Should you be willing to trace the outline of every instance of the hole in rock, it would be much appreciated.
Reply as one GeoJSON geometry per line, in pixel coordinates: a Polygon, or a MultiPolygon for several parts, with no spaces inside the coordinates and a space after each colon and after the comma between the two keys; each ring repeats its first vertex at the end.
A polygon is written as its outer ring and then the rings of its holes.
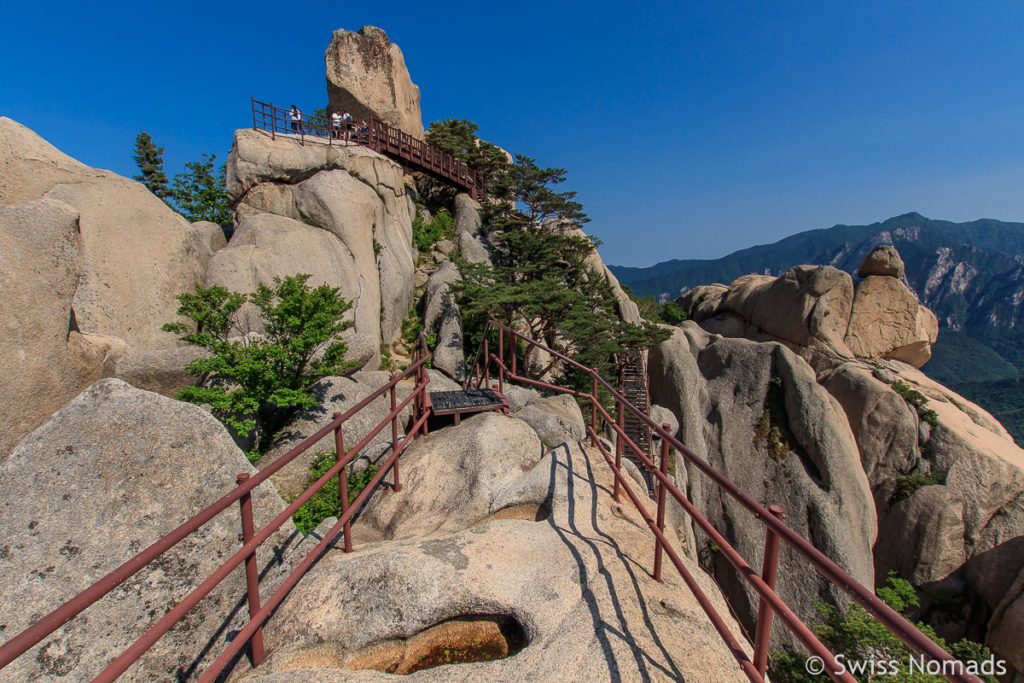
{"type": "Polygon", "coordinates": [[[463,615],[432,626],[406,639],[383,642],[368,647],[347,658],[346,665],[350,670],[374,669],[382,672],[403,675],[444,665],[499,660],[515,655],[527,645],[528,639],[524,628],[514,617],[507,615],[463,615]]]}
{"type": "Polygon", "coordinates": [[[488,516],[485,522],[496,520],[513,519],[532,521],[539,522],[547,519],[550,515],[550,509],[546,504],[528,503],[521,503],[507,507],[501,509],[488,516]]]}

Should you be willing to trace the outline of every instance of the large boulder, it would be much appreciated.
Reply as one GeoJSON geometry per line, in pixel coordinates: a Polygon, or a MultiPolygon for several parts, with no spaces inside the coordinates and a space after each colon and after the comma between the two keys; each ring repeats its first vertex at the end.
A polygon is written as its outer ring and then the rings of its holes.
{"type": "Polygon", "coordinates": [[[930,345],[936,341],[938,334],[938,323],[934,313],[919,304],[917,297],[903,282],[893,276],[871,275],[857,284],[845,342],[851,351],[860,358],[892,358],[919,367],[931,357],[930,345]]]}
{"type": "Polygon", "coordinates": [[[418,87],[412,82],[400,48],[390,41],[383,29],[365,25],[357,32],[336,30],[326,51],[327,89],[330,111],[349,111],[357,120],[374,117],[418,139],[423,139],[424,132],[420,108],[420,93],[418,87]]]}
{"type": "MultiPolygon", "coordinates": [[[[611,501],[611,473],[597,452],[566,445],[539,459],[522,460],[517,448],[505,454],[505,467],[495,469],[500,449],[489,449],[484,459],[459,459],[440,469],[441,459],[411,458],[403,463],[401,492],[386,491],[387,497],[411,500],[407,509],[393,508],[411,522],[421,515],[440,520],[453,512],[448,488],[430,488],[444,470],[458,470],[464,480],[478,482],[471,491],[460,486],[460,502],[473,510],[494,512],[487,521],[455,511],[460,523],[445,535],[394,541],[376,546],[357,545],[355,554],[331,549],[294,590],[265,629],[268,662],[240,680],[280,683],[306,681],[393,680],[393,674],[416,672],[417,681],[554,680],[742,680],[741,671],[676,571],[666,562],[663,584],[650,577],[653,542],[644,522],[630,504],[611,501]],[[497,484],[481,486],[498,474],[510,496],[486,505],[497,484]],[[495,661],[478,661],[481,651],[490,652],[495,661]],[[539,502],[550,516],[537,515],[539,502]]],[[[484,424],[502,442],[513,419],[480,415],[422,441],[426,445],[447,432],[475,431],[487,442],[484,424]]],[[[733,634],[739,632],[717,588],[693,561],[683,560],[733,634]]]]}
{"type": "Polygon", "coordinates": [[[871,276],[886,276],[900,278],[904,276],[905,270],[905,265],[895,247],[891,245],[881,245],[874,248],[865,258],[858,268],[857,275],[863,278],[871,276]]]}
{"type": "Polygon", "coordinates": [[[204,282],[205,268],[217,245],[207,224],[190,224],[142,185],[107,171],[91,169],[67,157],[30,130],[5,117],[0,117],[0,177],[8,179],[0,188],[0,205],[7,206],[44,197],[70,204],[80,214],[81,278],[74,292],[73,307],[79,330],[123,339],[132,353],[177,346],[176,336],[161,330],[163,324],[177,319],[178,295],[204,282]]]}
{"type": "MultiPolygon", "coordinates": [[[[0,620],[7,640],[87,587],[236,486],[236,474],[256,472],[221,425],[201,408],[135,389],[116,379],[97,381],[24,440],[0,466],[0,512],[5,528],[0,548],[0,620]]],[[[5,680],[89,680],[239,548],[240,522],[238,505],[233,505],[177,545],[4,670],[5,680]]],[[[245,578],[236,570],[129,670],[124,680],[161,680],[204,669],[220,651],[225,633],[244,615],[245,578]]],[[[285,508],[270,483],[264,483],[252,492],[257,529],[266,524],[285,508]]],[[[289,520],[257,553],[261,572],[268,567],[297,533],[289,520]]]]}
{"type": "MultiPolygon", "coordinates": [[[[375,367],[381,343],[392,342],[400,333],[401,323],[412,302],[415,270],[411,224],[415,209],[412,193],[401,166],[363,147],[330,147],[320,144],[303,145],[286,137],[274,140],[259,131],[238,130],[228,163],[228,190],[240,221],[239,229],[218,261],[236,262],[230,269],[249,273],[248,280],[265,280],[271,270],[319,274],[317,278],[341,289],[343,295],[354,302],[352,314],[355,324],[350,345],[359,349],[357,358],[375,367]],[[258,261],[264,272],[256,272],[258,266],[246,267],[248,261],[258,261]],[[254,245],[264,253],[247,254],[254,245]],[[268,232],[262,239],[257,233],[268,232]]],[[[212,266],[209,279],[220,277],[212,266]]]]}
{"type": "Polygon", "coordinates": [[[0,391],[0,461],[24,437],[76,394],[100,369],[94,364],[83,365],[72,313],[72,301],[81,270],[77,211],[62,202],[46,199],[0,208],[0,271],[5,275],[0,280],[0,373],[5,378],[0,391]]]}
{"type": "Polygon", "coordinates": [[[411,444],[401,457],[402,492],[385,491],[372,499],[358,520],[365,532],[389,539],[417,537],[448,533],[469,527],[497,511],[493,504],[501,497],[503,489],[535,465],[541,456],[541,444],[534,430],[522,420],[494,413],[483,413],[464,420],[461,424],[432,434],[411,444]]]}
{"type": "MultiPolygon", "coordinates": [[[[651,350],[649,364],[651,400],[675,413],[683,442],[756,500],[766,504],[781,504],[788,512],[790,526],[866,586],[873,586],[871,551],[876,535],[874,504],[855,441],[839,403],[816,382],[812,368],[781,344],[708,336],[696,324],[686,320],[667,341],[651,350]],[[778,435],[781,446],[773,446],[773,433],[778,435]]],[[[687,463],[688,487],[691,500],[749,561],[759,566],[766,531],[760,522],[697,470],[687,463]]],[[[831,585],[793,551],[784,548],[780,556],[779,593],[804,619],[816,619],[815,601],[845,602],[843,591],[831,585]]],[[[757,595],[739,579],[721,555],[706,545],[698,550],[718,578],[742,622],[752,629],[757,610],[757,595]]],[[[780,630],[772,632],[775,644],[793,643],[790,633],[780,630]]]]}
{"type": "Polygon", "coordinates": [[[515,417],[524,421],[535,431],[546,449],[550,449],[567,442],[572,443],[586,438],[586,428],[580,407],[574,398],[566,393],[546,398],[537,398],[515,413],[515,417]]]}

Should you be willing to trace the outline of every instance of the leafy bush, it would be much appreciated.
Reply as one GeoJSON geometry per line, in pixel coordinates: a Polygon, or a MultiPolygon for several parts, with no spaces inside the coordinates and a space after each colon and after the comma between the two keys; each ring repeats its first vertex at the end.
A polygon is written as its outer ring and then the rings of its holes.
{"type": "Polygon", "coordinates": [[[261,284],[254,293],[241,294],[216,286],[180,295],[178,314],[190,319],[193,325],[178,322],[165,324],[162,329],[179,335],[187,344],[205,349],[211,355],[191,361],[185,369],[199,379],[198,384],[179,391],[178,399],[198,404],[209,404],[215,417],[245,437],[255,429],[259,411],[281,414],[289,409],[310,407],[316,402],[309,390],[321,377],[347,374],[358,367],[356,363],[345,362],[346,345],[340,338],[341,332],[353,325],[341,319],[352,304],[340,297],[338,289],[323,285],[311,290],[306,284],[310,275],[300,274],[282,279],[276,278],[274,289],[261,284]],[[265,322],[265,331],[260,335],[246,334],[239,312],[247,300],[256,306],[265,322]]]}
{"type": "Polygon", "coordinates": [[[791,450],[790,443],[796,443],[789,426],[788,417],[785,406],[785,394],[781,377],[776,376],[771,379],[768,385],[764,405],[764,411],[757,427],[755,427],[753,443],[754,447],[765,447],[773,460],[780,462],[786,458],[791,450]]]}
{"type": "Polygon", "coordinates": [[[455,220],[447,210],[441,209],[430,222],[426,222],[422,215],[417,215],[412,224],[413,234],[413,242],[420,252],[428,252],[435,244],[443,239],[449,239],[454,236],[455,220]]]}
{"type": "MultiPolygon", "coordinates": [[[[930,675],[919,670],[910,672],[909,661],[912,656],[917,657],[908,647],[858,604],[853,603],[845,613],[834,607],[817,602],[814,606],[825,619],[825,623],[814,628],[823,643],[836,655],[843,654],[846,662],[899,662],[897,675],[891,675],[880,666],[860,672],[850,671],[858,681],[894,681],[937,682],[946,680],[941,676],[930,675]]],[[[789,649],[773,654],[770,675],[773,681],[781,683],[810,683],[822,680],[826,676],[811,676],[806,669],[808,655],[789,649]]],[[[886,586],[877,589],[877,594],[888,606],[905,615],[919,603],[914,587],[905,580],[890,574],[886,586]]],[[[949,645],[928,626],[919,622],[916,627],[962,662],[982,662],[991,656],[990,651],[978,643],[964,639],[949,645]]],[[[995,682],[995,677],[983,676],[983,680],[995,682]]]]}
{"type": "Polygon", "coordinates": [[[933,426],[937,426],[938,422],[938,414],[933,410],[926,407],[928,400],[923,394],[916,390],[911,389],[908,385],[898,379],[891,386],[907,403],[915,408],[921,420],[933,426]]]}
{"type": "Polygon", "coordinates": [[[902,475],[896,477],[897,488],[895,496],[895,500],[899,500],[907,498],[920,488],[927,486],[941,484],[945,483],[943,477],[933,472],[926,474],[920,474],[902,475]]]}
{"type": "MultiPolygon", "coordinates": [[[[340,494],[337,476],[332,478],[306,502],[293,516],[293,520],[300,533],[307,534],[318,526],[325,518],[341,516],[340,494]]],[[[347,479],[348,502],[351,503],[365,488],[380,469],[374,466],[368,466],[359,472],[350,474],[347,479]]],[[[307,488],[314,483],[336,464],[336,456],[334,452],[320,451],[316,455],[304,488],[307,488]]]]}

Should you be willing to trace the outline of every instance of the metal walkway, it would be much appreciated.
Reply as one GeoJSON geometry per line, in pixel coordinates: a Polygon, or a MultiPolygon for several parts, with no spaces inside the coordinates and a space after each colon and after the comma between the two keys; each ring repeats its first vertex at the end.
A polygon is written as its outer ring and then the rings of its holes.
{"type": "Polygon", "coordinates": [[[274,138],[279,134],[297,138],[303,145],[308,137],[322,144],[335,145],[354,144],[367,147],[379,153],[390,157],[415,170],[427,173],[441,180],[448,182],[465,191],[475,200],[483,199],[484,192],[482,175],[452,155],[437,148],[375,118],[350,124],[342,124],[342,128],[332,128],[331,121],[302,112],[302,119],[293,130],[288,109],[252,99],[253,128],[268,131],[274,138]]]}
{"type": "Polygon", "coordinates": [[[427,393],[427,409],[434,415],[454,415],[455,424],[459,424],[461,415],[489,411],[509,412],[509,406],[508,401],[500,391],[488,388],[476,388],[463,390],[432,392],[427,393]]]}

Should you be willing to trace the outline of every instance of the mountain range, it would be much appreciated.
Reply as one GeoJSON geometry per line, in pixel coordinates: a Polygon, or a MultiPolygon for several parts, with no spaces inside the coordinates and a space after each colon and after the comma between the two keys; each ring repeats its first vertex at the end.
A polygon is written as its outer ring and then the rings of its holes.
{"type": "Polygon", "coordinates": [[[726,284],[747,273],[778,275],[798,264],[830,265],[854,274],[862,259],[876,246],[889,243],[898,249],[906,265],[906,282],[939,319],[941,330],[930,361],[921,369],[932,377],[982,405],[1000,419],[1019,443],[1024,436],[1024,322],[1024,224],[987,219],[960,223],[929,219],[913,212],[868,225],[841,225],[798,233],[771,244],[755,246],[712,260],[674,259],[644,268],[608,266],[618,279],[638,296],[653,296],[660,301],[672,300],[694,286],[716,282],[726,284]]]}

